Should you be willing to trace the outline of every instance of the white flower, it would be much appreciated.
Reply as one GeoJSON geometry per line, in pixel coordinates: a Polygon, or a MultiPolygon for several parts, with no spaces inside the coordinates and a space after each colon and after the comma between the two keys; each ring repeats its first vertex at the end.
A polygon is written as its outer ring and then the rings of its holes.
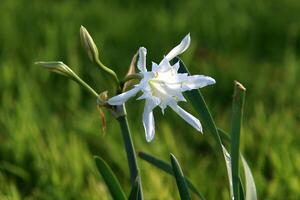
{"type": "Polygon", "coordinates": [[[169,61],[185,51],[190,46],[190,35],[188,34],[181,42],[181,43],[171,50],[163,59],[159,64],[152,62],[152,71],[147,71],[146,66],[146,56],[147,52],[146,48],[142,47],[139,50],[139,58],[137,66],[143,78],[142,79],[139,84],[135,85],[133,89],[113,97],[108,100],[109,105],[120,105],[127,101],[131,97],[136,95],[140,91],[144,92],[137,100],[145,99],[145,105],[143,115],[143,123],[146,134],[146,139],[149,143],[153,139],[155,132],[155,124],[152,110],[158,106],[162,109],[162,113],[164,113],[164,109],[168,106],[172,109],[189,124],[202,133],[202,127],[199,120],[187,112],[176,104],[180,101],[186,101],[182,93],[186,91],[201,88],[208,85],[214,84],[216,82],[213,78],[201,75],[196,75],[190,76],[186,73],[178,73],[179,66],[179,62],[171,66],[169,61]]]}

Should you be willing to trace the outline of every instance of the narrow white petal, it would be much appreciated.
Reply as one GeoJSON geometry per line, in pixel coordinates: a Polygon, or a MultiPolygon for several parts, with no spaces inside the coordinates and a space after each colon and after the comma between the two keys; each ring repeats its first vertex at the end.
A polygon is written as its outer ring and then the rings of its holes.
{"type": "Polygon", "coordinates": [[[176,63],[172,66],[176,73],[177,73],[180,66],[179,60],[177,63],[176,63]]]}
{"type": "Polygon", "coordinates": [[[145,131],[146,138],[147,142],[151,142],[154,137],[155,133],[155,124],[154,120],[153,111],[152,110],[158,105],[151,99],[147,99],[146,101],[144,110],[143,115],[143,124],[145,131]]]}
{"type": "Polygon", "coordinates": [[[158,69],[154,72],[166,72],[172,69],[172,66],[170,64],[168,58],[167,60],[165,56],[157,67],[156,69],[158,69]]]}
{"type": "Polygon", "coordinates": [[[191,37],[190,39],[190,34],[186,35],[183,39],[180,44],[175,47],[168,53],[166,57],[168,61],[172,60],[174,58],[185,51],[189,46],[190,45],[191,37]]]}
{"type": "Polygon", "coordinates": [[[154,62],[152,62],[152,71],[155,72],[158,70],[158,64],[154,62]]]}
{"type": "Polygon", "coordinates": [[[143,47],[140,47],[139,50],[139,57],[137,65],[138,69],[142,72],[146,72],[147,71],[146,66],[146,59],[147,49],[143,47]]]}
{"type": "Polygon", "coordinates": [[[215,84],[217,82],[212,78],[207,76],[199,75],[195,75],[191,76],[188,76],[188,77],[187,81],[183,82],[182,87],[182,91],[191,90],[201,88],[206,86],[209,85],[215,84]]]}
{"type": "Polygon", "coordinates": [[[192,115],[184,110],[179,106],[176,104],[169,104],[170,107],[182,118],[188,123],[192,126],[197,130],[202,133],[202,127],[200,121],[192,115]]]}
{"type": "Polygon", "coordinates": [[[120,94],[111,98],[107,101],[108,104],[113,105],[120,105],[127,101],[129,98],[135,95],[137,95],[135,94],[141,90],[141,89],[140,85],[135,86],[133,89],[132,89],[126,92],[120,94]]]}

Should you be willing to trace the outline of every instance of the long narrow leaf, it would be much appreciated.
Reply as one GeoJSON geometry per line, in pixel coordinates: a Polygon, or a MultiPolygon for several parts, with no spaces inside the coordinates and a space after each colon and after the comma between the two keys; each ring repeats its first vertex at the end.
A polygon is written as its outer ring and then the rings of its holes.
{"type": "Polygon", "coordinates": [[[222,129],[221,128],[217,128],[219,134],[222,140],[223,141],[230,142],[231,139],[229,134],[227,133],[222,129]]]}
{"type": "Polygon", "coordinates": [[[180,195],[181,199],[184,200],[191,200],[190,193],[189,195],[188,187],[186,182],[181,168],[177,160],[173,154],[170,154],[170,156],[172,167],[176,181],[177,185],[180,195]]]}
{"type": "Polygon", "coordinates": [[[234,199],[233,185],[232,176],[231,157],[229,153],[224,146],[222,146],[223,148],[223,154],[225,161],[228,175],[228,179],[229,183],[230,193],[231,199],[234,199]]]}
{"type": "MultiPolygon", "coordinates": [[[[171,175],[173,175],[173,170],[171,165],[170,165],[166,162],[156,158],[148,154],[143,152],[139,152],[138,156],[142,159],[146,161],[159,169],[171,175]]],[[[190,190],[198,196],[200,200],[205,200],[204,195],[200,192],[198,190],[194,185],[189,179],[185,177],[185,180],[190,190]]]]}
{"type": "MultiPolygon", "coordinates": [[[[209,132],[211,133],[217,144],[218,150],[220,154],[224,156],[226,169],[227,169],[228,175],[231,174],[231,170],[228,167],[228,162],[226,158],[226,153],[225,155],[224,149],[227,151],[223,145],[222,142],[219,132],[211,115],[203,97],[200,91],[201,90],[191,90],[193,91],[189,91],[185,92],[185,95],[193,107],[197,112],[198,113],[202,123],[207,127],[209,132]]],[[[178,71],[181,73],[186,73],[190,74],[188,70],[182,60],[178,57],[174,58],[175,63],[179,61],[180,65],[180,67],[178,71]]],[[[231,176],[228,176],[228,179],[230,183],[231,181],[231,176]]],[[[231,188],[230,186],[230,190],[232,190],[231,188]]]]}
{"type": "Polygon", "coordinates": [[[126,198],[125,194],[122,189],[116,177],[110,168],[105,161],[101,158],[97,156],[94,157],[94,158],[99,171],[103,178],[110,192],[113,199],[116,200],[126,200],[126,198]]]}
{"type": "Polygon", "coordinates": [[[140,187],[139,181],[140,183],[140,179],[141,178],[137,177],[132,187],[128,200],[138,200],[138,198],[140,190],[139,185],[140,187]]]}
{"type": "Polygon", "coordinates": [[[238,200],[240,196],[239,193],[239,157],[240,153],[239,149],[240,143],[240,134],[242,119],[245,94],[246,89],[239,82],[235,81],[232,107],[231,136],[231,160],[232,178],[232,182],[234,198],[236,200],[238,200]]]}
{"type": "MultiPolygon", "coordinates": [[[[220,152],[222,152],[222,142],[216,126],[214,121],[211,115],[204,99],[200,91],[201,90],[193,90],[185,92],[185,95],[193,107],[197,112],[198,113],[202,123],[207,127],[209,131],[213,136],[217,143],[220,152]]],[[[190,74],[188,70],[182,60],[178,57],[176,57],[175,59],[174,57],[174,62],[178,62],[180,63],[180,67],[178,71],[180,73],[186,73],[190,74]]]]}
{"type": "Polygon", "coordinates": [[[243,165],[244,171],[246,182],[246,200],[257,200],[257,195],[255,183],[253,176],[249,167],[246,160],[245,160],[243,156],[241,156],[242,161],[243,165]]]}

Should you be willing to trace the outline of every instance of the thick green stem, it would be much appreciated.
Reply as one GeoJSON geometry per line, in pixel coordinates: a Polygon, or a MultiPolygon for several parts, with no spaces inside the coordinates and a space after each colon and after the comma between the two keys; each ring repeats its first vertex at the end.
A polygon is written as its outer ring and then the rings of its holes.
{"type": "MultiPolygon", "coordinates": [[[[117,119],[120,125],[121,130],[125,146],[126,154],[127,154],[128,164],[130,172],[130,176],[131,184],[134,185],[136,178],[139,174],[139,169],[137,163],[136,155],[134,147],[132,140],[130,131],[126,115],[124,115],[117,118],[117,119]]],[[[141,181],[139,182],[140,186],[140,190],[138,199],[141,200],[143,199],[141,181]]]]}

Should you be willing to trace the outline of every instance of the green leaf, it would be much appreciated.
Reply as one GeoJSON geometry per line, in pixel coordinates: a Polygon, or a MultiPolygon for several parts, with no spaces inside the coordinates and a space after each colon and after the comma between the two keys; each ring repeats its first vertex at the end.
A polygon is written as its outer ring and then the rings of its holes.
{"type": "Polygon", "coordinates": [[[141,178],[137,177],[132,187],[130,194],[128,198],[128,200],[138,200],[139,196],[140,189],[139,185],[140,187],[140,179],[141,178]]]}
{"type": "Polygon", "coordinates": [[[222,129],[221,128],[217,128],[219,134],[222,140],[223,141],[230,142],[231,139],[229,134],[227,133],[222,129]]]}
{"type": "Polygon", "coordinates": [[[104,180],[110,192],[113,199],[116,200],[126,200],[126,198],[125,194],[122,189],[116,177],[110,168],[105,161],[101,158],[97,156],[94,157],[98,169],[104,180]]]}
{"type": "Polygon", "coordinates": [[[241,157],[243,165],[245,177],[246,183],[246,200],[257,200],[257,195],[255,183],[254,179],[248,164],[244,157],[241,154],[241,157]]]}
{"type": "MultiPolygon", "coordinates": [[[[213,119],[204,99],[202,95],[200,90],[196,90],[186,91],[184,94],[188,101],[196,111],[199,115],[201,123],[203,123],[205,128],[209,129],[208,130],[212,135],[216,141],[217,143],[218,151],[223,154],[222,143],[218,130],[213,119]]],[[[180,73],[188,73],[190,76],[190,73],[184,63],[179,57],[175,57],[173,60],[174,63],[179,62],[180,66],[179,70],[177,71],[180,73]]]]}
{"type": "MultiPolygon", "coordinates": [[[[231,139],[229,134],[222,129],[218,128],[219,133],[222,138],[222,140],[224,140],[229,143],[231,142],[231,139]]],[[[243,185],[241,177],[239,175],[239,182],[240,194],[240,198],[241,200],[245,199],[245,194],[243,185]]],[[[229,155],[230,162],[229,163],[231,164],[231,159],[229,154],[226,149],[223,149],[223,153],[229,155]]],[[[229,169],[231,172],[231,165],[229,165],[227,164],[228,162],[225,164],[228,165],[227,168],[227,173],[229,169]]],[[[230,178],[229,176],[230,180],[228,181],[232,183],[232,177],[230,174],[230,178]]],[[[231,190],[231,194],[229,195],[233,196],[233,194],[232,187],[230,188],[231,190]]],[[[242,153],[241,156],[243,156],[242,153]]],[[[229,157],[227,156],[226,156],[227,158],[229,157]]],[[[225,158],[225,155],[224,156],[225,158]]]]}
{"type": "MultiPolygon", "coordinates": [[[[222,141],[220,137],[219,132],[211,115],[203,97],[200,91],[201,90],[193,90],[185,92],[186,99],[187,98],[193,107],[197,112],[199,114],[200,120],[212,135],[215,140],[217,144],[218,149],[216,152],[218,151],[223,155],[225,159],[226,169],[227,169],[229,182],[231,183],[231,170],[228,166],[228,159],[226,158],[226,154],[227,150],[225,148],[222,143],[222,141]],[[225,153],[224,148],[226,151],[225,153]]],[[[176,57],[175,59],[174,57],[174,62],[178,62],[179,60],[180,66],[178,72],[182,73],[186,73],[190,74],[188,70],[182,60],[178,57],[176,57]]],[[[230,191],[231,189],[231,184],[230,186],[230,191]]]]}
{"type": "MultiPolygon", "coordinates": [[[[163,171],[171,175],[173,175],[173,170],[171,165],[170,165],[166,162],[156,158],[148,154],[143,152],[139,152],[139,157],[144,160],[158,168],[163,171]]],[[[198,191],[198,190],[194,185],[189,179],[185,177],[185,180],[190,190],[197,195],[200,199],[205,200],[205,199],[202,193],[198,191]]]]}
{"type": "Polygon", "coordinates": [[[243,113],[243,109],[246,89],[239,82],[235,81],[232,107],[231,136],[231,159],[232,179],[232,183],[234,199],[238,200],[240,196],[239,193],[239,157],[240,153],[239,149],[240,143],[240,134],[242,119],[243,113]]]}
{"type": "MultiPolygon", "coordinates": [[[[229,182],[232,182],[231,169],[231,163],[229,168],[228,161],[228,155],[230,156],[225,147],[224,147],[220,136],[222,136],[222,140],[229,142],[230,140],[230,135],[221,129],[216,127],[215,123],[211,115],[203,97],[200,90],[191,90],[193,91],[189,91],[185,92],[185,95],[193,107],[197,112],[199,115],[201,121],[208,130],[213,136],[216,141],[218,146],[219,152],[221,152],[225,159],[225,162],[227,170],[229,177],[228,176],[229,182]],[[227,152],[228,154],[225,153],[227,152]]],[[[180,66],[180,67],[178,71],[181,73],[186,73],[190,74],[188,70],[182,60],[178,57],[177,57],[173,59],[173,63],[178,62],[179,60],[180,66]]],[[[240,187],[242,188],[242,183],[239,177],[239,181],[241,185],[240,187]]],[[[230,190],[232,190],[231,186],[230,185],[230,190]]]]}
{"type": "Polygon", "coordinates": [[[187,184],[184,177],[182,170],[177,160],[173,154],[170,154],[170,156],[172,167],[176,181],[177,185],[180,195],[181,199],[184,200],[191,200],[191,198],[188,189],[187,184]]]}

